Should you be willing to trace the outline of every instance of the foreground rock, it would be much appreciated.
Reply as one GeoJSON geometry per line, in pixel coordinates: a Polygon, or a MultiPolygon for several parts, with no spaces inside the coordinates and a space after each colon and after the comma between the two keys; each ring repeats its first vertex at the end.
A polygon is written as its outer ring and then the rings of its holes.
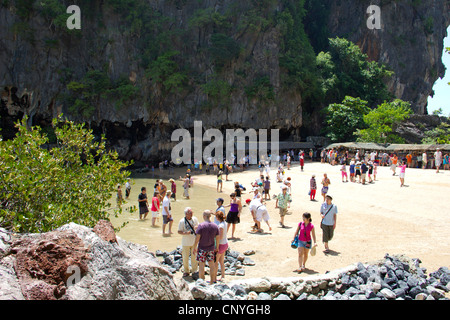
{"type": "Polygon", "coordinates": [[[51,232],[42,234],[12,235],[0,229],[0,300],[11,299],[47,300],[56,299],[71,300],[118,300],[165,299],[169,300],[180,299],[193,299],[185,280],[175,279],[144,246],[127,242],[119,238],[115,238],[105,222],[101,222],[98,228],[93,229],[71,223],[51,232]]]}
{"type": "Polygon", "coordinates": [[[450,271],[447,267],[443,267],[427,276],[424,269],[420,267],[420,260],[412,259],[402,256],[392,256],[386,255],[383,260],[371,265],[360,263],[322,275],[304,277],[280,278],[264,278],[237,280],[227,283],[220,283],[209,286],[204,280],[199,280],[189,285],[195,299],[204,300],[335,300],[439,300],[443,299],[448,300],[445,295],[450,289],[450,271]]]}

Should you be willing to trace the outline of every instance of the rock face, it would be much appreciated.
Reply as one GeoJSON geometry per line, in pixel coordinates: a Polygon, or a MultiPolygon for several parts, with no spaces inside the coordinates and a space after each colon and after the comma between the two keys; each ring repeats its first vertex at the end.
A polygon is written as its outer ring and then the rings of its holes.
{"type": "Polygon", "coordinates": [[[127,242],[119,238],[114,242],[104,240],[89,228],[70,223],[52,232],[43,234],[21,235],[10,235],[4,230],[0,230],[0,240],[2,250],[0,256],[0,273],[2,280],[0,284],[0,299],[27,299],[100,300],[139,300],[143,299],[156,300],[193,299],[186,283],[182,280],[175,280],[172,276],[145,247],[127,242]]]}
{"type": "Polygon", "coordinates": [[[448,35],[446,30],[450,23],[450,3],[446,1],[435,1],[431,0],[417,1],[385,1],[377,0],[368,2],[348,0],[338,1],[327,0],[327,4],[330,8],[330,18],[328,22],[328,27],[332,36],[345,37],[357,44],[368,55],[371,60],[381,62],[390,67],[395,73],[394,79],[388,84],[390,91],[402,100],[411,102],[413,110],[418,114],[425,114],[428,96],[432,94],[432,87],[437,79],[444,76],[445,67],[442,63],[443,39],[448,35]],[[366,12],[369,5],[376,5],[380,7],[381,29],[370,29],[366,27],[369,16],[366,12]]]}
{"type": "MultiPolygon", "coordinates": [[[[305,106],[307,100],[300,91],[282,84],[287,72],[280,66],[283,44],[280,28],[270,23],[267,15],[255,16],[246,2],[231,0],[209,1],[151,1],[146,3],[171,23],[155,37],[175,29],[184,34],[180,43],[173,42],[174,47],[184,58],[191,78],[186,85],[190,88],[163,97],[163,89],[153,84],[147,75],[148,69],[143,60],[156,58],[149,53],[140,51],[143,35],[125,25],[124,18],[105,1],[91,1],[88,9],[82,6],[81,10],[91,15],[83,15],[82,28],[78,34],[70,35],[58,28],[42,14],[32,11],[22,20],[10,1],[0,5],[1,28],[0,73],[1,99],[0,118],[3,136],[8,139],[14,136],[13,121],[28,114],[30,124],[48,126],[53,118],[62,113],[74,120],[87,122],[97,135],[105,134],[122,159],[149,162],[170,156],[171,134],[175,128],[193,129],[194,120],[202,120],[204,128],[276,128],[281,130],[281,138],[305,139],[304,132],[310,130],[309,135],[319,135],[321,127],[319,106],[305,106]],[[111,81],[129,80],[136,90],[126,95],[119,91],[126,98],[118,104],[103,97],[110,93],[99,90],[80,109],[90,109],[82,116],[70,109],[76,102],[66,100],[68,93],[67,85],[72,81],[79,82],[91,70],[105,73],[111,81]],[[225,32],[220,28],[227,28],[231,39],[240,45],[241,54],[223,71],[218,70],[208,55],[211,45],[211,34],[225,32]],[[230,26],[223,27],[222,15],[239,9],[230,26]],[[213,81],[219,73],[221,81],[213,81]],[[208,91],[203,87],[207,84],[211,85],[208,91]]],[[[396,97],[412,102],[413,109],[419,114],[425,113],[427,97],[432,93],[432,84],[445,73],[441,58],[446,29],[450,22],[450,6],[447,0],[397,1],[371,1],[381,7],[381,30],[369,30],[366,26],[368,3],[356,0],[331,1],[323,0],[323,5],[329,8],[329,16],[324,18],[330,37],[343,36],[358,44],[370,59],[387,64],[395,73],[395,78],[387,85],[396,97]]],[[[274,6],[275,13],[283,10],[284,1],[277,1],[274,6]]],[[[298,5],[301,1],[287,1],[298,5]]],[[[309,38],[315,38],[316,34],[308,34],[309,38]]],[[[86,83],[99,80],[94,77],[86,83]]],[[[82,93],[75,97],[82,99],[82,93]]]]}

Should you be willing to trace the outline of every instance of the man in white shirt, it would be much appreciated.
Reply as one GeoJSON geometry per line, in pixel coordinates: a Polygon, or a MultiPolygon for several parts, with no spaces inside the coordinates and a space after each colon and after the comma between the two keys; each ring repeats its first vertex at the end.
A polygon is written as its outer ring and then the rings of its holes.
{"type": "Polygon", "coordinates": [[[162,215],[163,217],[163,227],[162,225],[163,236],[173,234],[172,229],[173,219],[171,213],[170,199],[171,191],[167,191],[163,201],[162,215]],[[167,223],[169,226],[169,233],[167,234],[166,235],[165,230],[167,223]]]}
{"type": "Polygon", "coordinates": [[[267,209],[265,205],[261,203],[261,199],[257,198],[256,198],[251,201],[249,205],[249,209],[256,224],[254,228],[256,232],[264,232],[261,228],[261,221],[264,220],[268,226],[270,232],[272,229],[269,223],[270,217],[267,209]]]}
{"type": "Polygon", "coordinates": [[[198,262],[193,252],[193,246],[195,242],[196,233],[195,233],[199,223],[197,218],[193,216],[193,211],[190,207],[186,207],[184,211],[185,215],[179,222],[178,229],[178,234],[182,235],[182,257],[184,270],[183,277],[187,277],[190,273],[189,264],[189,257],[191,264],[193,277],[198,271],[198,262]]]}
{"type": "Polygon", "coordinates": [[[442,153],[439,148],[437,148],[435,154],[434,152],[435,164],[437,170],[436,173],[439,173],[439,169],[442,163],[442,153]]]}

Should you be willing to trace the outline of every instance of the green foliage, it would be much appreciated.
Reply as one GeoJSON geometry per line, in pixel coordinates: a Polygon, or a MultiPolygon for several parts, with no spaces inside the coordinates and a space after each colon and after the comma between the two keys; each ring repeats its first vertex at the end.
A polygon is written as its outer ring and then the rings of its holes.
{"type": "Polygon", "coordinates": [[[392,72],[386,69],[386,67],[374,61],[368,61],[367,55],[362,53],[359,47],[347,39],[339,38],[330,39],[330,51],[326,53],[321,52],[317,56],[316,60],[317,66],[320,71],[320,85],[325,101],[341,101],[345,95],[355,96],[367,101],[369,106],[374,106],[385,100],[390,100],[391,96],[386,87],[384,80],[392,76],[392,72]]]}
{"type": "Polygon", "coordinates": [[[67,90],[72,94],[67,97],[66,101],[69,105],[69,110],[71,114],[82,116],[85,119],[91,118],[95,111],[95,106],[99,104],[100,99],[106,99],[115,102],[116,108],[125,105],[138,93],[138,89],[127,79],[123,77],[116,82],[112,82],[106,72],[101,70],[89,70],[80,81],[71,81],[66,86],[67,90]]]}
{"type": "Polygon", "coordinates": [[[208,100],[212,105],[217,106],[222,106],[227,103],[228,103],[230,99],[230,95],[232,91],[232,86],[226,81],[219,78],[215,75],[211,79],[201,86],[203,92],[208,96],[208,100]]]}
{"type": "Polygon", "coordinates": [[[365,127],[364,116],[370,112],[370,109],[367,105],[367,101],[357,98],[346,96],[342,102],[338,104],[336,103],[330,104],[325,110],[325,119],[326,125],[324,129],[326,136],[330,138],[334,142],[354,141],[356,138],[354,133],[357,129],[361,129],[365,127]]]}
{"type": "Polygon", "coordinates": [[[230,22],[225,15],[223,15],[215,10],[213,7],[210,7],[205,9],[198,9],[188,21],[188,27],[193,28],[195,27],[201,29],[205,29],[209,27],[212,27],[214,31],[224,31],[228,30],[231,26],[230,22]]]}
{"type": "Polygon", "coordinates": [[[433,17],[429,16],[425,19],[424,24],[424,29],[425,33],[430,34],[432,34],[434,31],[434,22],[433,17]]]}
{"type": "Polygon", "coordinates": [[[174,60],[180,53],[177,51],[169,51],[160,56],[154,61],[150,65],[146,73],[153,83],[160,87],[161,91],[164,95],[171,93],[179,92],[187,83],[187,77],[184,71],[180,70],[178,63],[174,60]]]}
{"type": "MultiPolygon", "coordinates": [[[[122,170],[129,164],[118,160],[117,153],[106,150],[104,137],[97,143],[91,131],[86,129],[83,124],[76,124],[56,118],[53,123],[57,146],[49,150],[41,147],[49,140],[39,127],[27,128],[26,123],[27,119],[25,118],[16,124],[18,132],[14,139],[0,142],[0,226],[15,232],[45,232],[50,231],[67,223],[72,222],[92,227],[101,219],[107,219],[111,216],[110,207],[110,199],[118,184],[123,183],[130,173],[122,170]]],[[[118,215],[120,211],[114,210],[113,214],[118,215]]]]}
{"type": "Polygon", "coordinates": [[[396,98],[393,102],[384,102],[375,109],[374,109],[364,116],[364,121],[367,127],[366,129],[359,129],[355,132],[358,137],[358,141],[382,143],[400,143],[405,142],[399,136],[393,133],[393,129],[396,124],[400,123],[409,117],[413,113],[410,107],[410,103],[396,98]]]}
{"type": "Polygon", "coordinates": [[[304,0],[286,0],[282,2],[286,8],[276,16],[276,20],[277,26],[280,30],[282,37],[280,55],[280,67],[286,71],[286,75],[283,79],[283,84],[290,88],[295,88],[301,91],[303,99],[312,99],[317,95],[318,91],[317,71],[314,51],[304,30],[303,20],[306,14],[304,7],[304,0]]]}
{"type": "Polygon", "coordinates": [[[261,102],[266,102],[275,99],[275,95],[272,84],[270,82],[270,78],[267,76],[263,76],[255,79],[251,85],[245,88],[245,92],[249,100],[250,99],[256,99],[261,102]]]}
{"type": "Polygon", "coordinates": [[[215,33],[211,35],[211,45],[208,49],[211,59],[214,63],[217,70],[220,70],[227,65],[233,60],[238,57],[241,49],[238,43],[232,38],[222,33],[215,33]]]}
{"type": "Polygon", "coordinates": [[[57,0],[39,0],[36,5],[38,12],[48,21],[63,30],[67,30],[66,24],[67,20],[71,14],[66,13],[67,8],[61,1],[57,0]]]}
{"type": "Polygon", "coordinates": [[[450,124],[446,122],[442,122],[439,126],[434,129],[430,130],[424,132],[425,137],[422,141],[423,144],[450,144],[450,124]]]}

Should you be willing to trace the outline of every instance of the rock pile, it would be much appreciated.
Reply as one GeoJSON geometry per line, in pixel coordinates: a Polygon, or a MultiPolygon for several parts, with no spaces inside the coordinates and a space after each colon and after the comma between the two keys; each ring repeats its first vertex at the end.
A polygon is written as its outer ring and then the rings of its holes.
{"type": "Polygon", "coordinates": [[[425,269],[420,267],[420,260],[412,259],[402,256],[391,256],[387,254],[383,260],[374,264],[368,265],[360,263],[322,275],[316,276],[284,278],[260,278],[209,285],[201,279],[189,285],[193,298],[201,300],[284,300],[435,300],[448,299],[445,295],[450,289],[450,270],[445,266],[427,276],[425,269]]]}
{"type": "MultiPolygon", "coordinates": [[[[225,275],[245,276],[245,266],[254,266],[255,262],[248,256],[255,254],[255,250],[248,250],[242,254],[234,250],[230,250],[228,249],[225,254],[224,262],[225,268],[225,275]]],[[[183,268],[182,255],[182,247],[178,245],[177,249],[173,250],[169,252],[158,250],[154,253],[157,257],[161,257],[161,264],[167,268],[171,273],[175,273],[183,268]]],[[[220,265],[219,263],[219,272],[221,272],[220,265]]]]}

